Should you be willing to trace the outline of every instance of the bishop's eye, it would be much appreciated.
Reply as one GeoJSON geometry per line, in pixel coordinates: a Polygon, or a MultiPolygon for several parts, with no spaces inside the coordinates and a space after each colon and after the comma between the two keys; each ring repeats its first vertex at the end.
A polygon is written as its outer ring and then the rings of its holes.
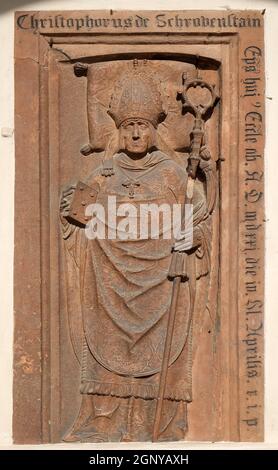
{"type": "Polygon", "coordinates": [[[146,123],[142,122],[138,122],[138,127],[139,125],[140,129],[144,130],[148,128],[146,127],[148,127],[146,123]]]}
{"type": "Polygon", "coordinates": [[[128,130],[133,129],[134,125],[134,123],[132,122],[130,122],[124,126],[125,128],[126,129],[130,129],[128,130]]]}

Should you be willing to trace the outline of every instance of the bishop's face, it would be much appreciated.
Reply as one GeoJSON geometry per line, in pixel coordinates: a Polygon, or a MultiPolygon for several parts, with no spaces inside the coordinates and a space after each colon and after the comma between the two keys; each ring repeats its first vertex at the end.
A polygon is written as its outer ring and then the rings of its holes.
{"type": "Polygon", "coordinates": [[[154,129],[153,125],[149,122],[141,119],[130,119],[122,123],[120,127],[120,140],[122,149],[124,149],[128,155],[134,156],[139,158],[145,156],[149,148],[153,145],[154,129]]]}

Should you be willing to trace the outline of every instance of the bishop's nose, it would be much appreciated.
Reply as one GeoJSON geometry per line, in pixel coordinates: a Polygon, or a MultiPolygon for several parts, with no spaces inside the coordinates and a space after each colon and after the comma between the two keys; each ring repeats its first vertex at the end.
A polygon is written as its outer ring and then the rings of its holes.
{"type": "Polygon", "coordinates": [[[139,132],[139,128],[137,124],[134,124],[132,132],[132,136],[133,140],[138,140],[140,137],[139,132]]]}

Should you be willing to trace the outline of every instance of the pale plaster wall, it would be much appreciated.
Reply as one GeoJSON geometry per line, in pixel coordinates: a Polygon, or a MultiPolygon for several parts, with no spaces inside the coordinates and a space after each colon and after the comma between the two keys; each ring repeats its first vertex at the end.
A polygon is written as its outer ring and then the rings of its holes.
{"type": "MultiPolygon", "coordinates": [[[[267,126],[265,159],[266,165],[266,294],[265,323],[266,337],[265,412],[265,443],[259,447],[278,448],[278,375],[277,371],[278,317],[276,306],[278,306],[278,289],[275,282],[278,277],[278,248],[276,243],[278,230],[278,173],[276,159],[276,137],[278,130],[278,88],[277,84],[278,64],[277,46],[278,42],[278,0],[193,0],[116,0],[47,0],[43,1],[13,0],[0,0],[0,42],[1,46],[0,119],[0,127],[2,131],[0,137],[0,172],[1,176],[0,195],[0,345],[0,448],[10,446],[12,442],[12,352],[13,326],[13,266],[14,192],[14,138],[13,134],[14,118],[13,65],[13,37],[14,33],[13,18],[14,11],[23,10],[120,9],[254,9],[262,10],[266,8],[266,97],[267,126]]],[[[184,444],[184,448],[241,447],[251,447],[246,444],[190,444],[184,444]]],[[[87,445],[69,447],[73,448],[119,448],[119,445],[87,445]]],[[[181,443],[168,445],[155,444],[153,448],[181,448],[181,443]]],[[[40,446],[40,448],[69,448],[68,444],[56,446],[40,446]]],[[[153,446],[149,444],[137,446],[144,448],[153,446]]]]}

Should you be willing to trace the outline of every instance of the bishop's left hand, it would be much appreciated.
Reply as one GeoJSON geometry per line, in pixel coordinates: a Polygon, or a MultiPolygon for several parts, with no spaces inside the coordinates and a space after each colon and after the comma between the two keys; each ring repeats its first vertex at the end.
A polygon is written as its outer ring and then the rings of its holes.
{"type": "Polygon", "coordinates": [[[211,154],[206,144],[202,146],[200,150],[200,155],[201,159],[207,161],[211,159],[211,154]]]}

